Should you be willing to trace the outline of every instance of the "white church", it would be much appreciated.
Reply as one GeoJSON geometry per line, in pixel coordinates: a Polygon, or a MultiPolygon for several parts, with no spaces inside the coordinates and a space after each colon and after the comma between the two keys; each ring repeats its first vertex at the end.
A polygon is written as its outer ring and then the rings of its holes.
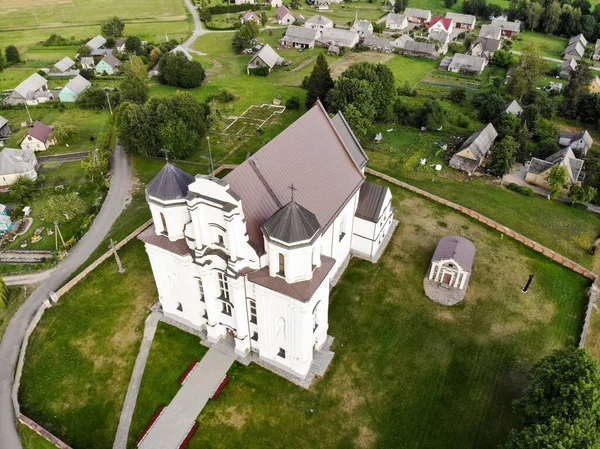
{"type": "Polygon", "coordinates": [[[245,357],[252,351],[263,360],[302,379],[309,373],[315,350],[319,350],[327,339],[329,296],[332,281],[346,265],[350,255],[371,259],[377,254],[393,222],[390,191],[387,187],[365,182],[364,171],[368,158],[340,112],[331,119],[319,101],[310,110],[284,131],[222,179],[205,175],[192,175],[168,163],[147,186],[146,193],[154,224],[138,237],[144,241],[158,289],[160,303],[166,316],[196,330],[206,331],[208,340],[215,343],[222,339],[234,340],[236,354],[245,357]]]}

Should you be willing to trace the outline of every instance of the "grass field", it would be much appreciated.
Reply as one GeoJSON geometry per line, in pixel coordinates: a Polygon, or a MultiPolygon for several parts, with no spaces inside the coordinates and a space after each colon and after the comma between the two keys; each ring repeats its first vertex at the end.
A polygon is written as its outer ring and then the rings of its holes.
{"type": "MultiPolygon", "coordinates": [[[[8,306],[5,308],[0,308],[0,340],[1,340],[10,319],[16,312],[25,299],[25,292],[23,286],[10,286],[8,292],[9,292],[8,299],[8,306]]],[[[31,292],[31,287],[29,287],[27,291],[31,292]]]]}
{"type": "Polygon", "coordinates": [[[569,39],[558,36],[549,35],[541,33],[528,31],[523,31],[514,41],[513,50],[518,51],[523,51],[526,46],[530,44],[537,44],[540,48],[541,55],[557,59],[561,59],[561,53],[566,49],[569,39]]]}
{"type": "MultiPolygon", "coordinates": [[[[217,401],[210,401],[199,417],[200,426],[188,448],[272,447],[285,448],[380,447],[466,449],[494,448],[503,441],[516,420],[511,411],[511,401],[521,393],[533,364],[552,350],[576,344],[585,307],[586,280],[509,239],[502,239],[497,233],[457,213],[393,187],[394,205],[401,223],[387,251],[377,265],[354,259],[331,296],[329,333],[336,338],[333,349],[336,354],[327,375],[306,391],[255,365],[245,367],[236,364],[230,371],[231,380],[217,401]],[[461,235],[473,240],[478,250],[466,300],[453,308],[436,305],[424,296],[422,282],[436,244],[443,235],[461,235]],[[537,276],[528,296],[519,292],[530,271],[537,276]]],[[[145,375],[129,441],[135,439],[159,405],[168,403],[176,391],[180,373],[201,353],[197,340],[178,330],[164,328],[156,335],[145,375]]]]}
{"type": "Polygon", "coordinates": [[[19,423],[18,428],[21,439],[21,443],[24,449],[54,449],[57,447],[55,445],[49,442],[32,430],[23,424],[19,423]]]}
{"type": "Polygon", "coordinates": [[[123,401],[142,335],[147,309],[157,298],[148,260],[142,242],[135,240],[120,250],[120,256],[127,272],[119,276],[114,259],[107,260],[82,282],[65,295],[57,305],[46,312],[31,338],[21,384],[20,399],[23,413],[37,422],[75,448],[106,449],[112,446],[123,401]]]}

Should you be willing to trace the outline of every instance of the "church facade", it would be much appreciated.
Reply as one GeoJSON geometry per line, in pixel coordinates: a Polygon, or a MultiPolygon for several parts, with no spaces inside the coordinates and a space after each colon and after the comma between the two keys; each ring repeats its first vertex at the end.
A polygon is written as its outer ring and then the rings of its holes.
{"type": "Polygon", "coordinates": [[[236,353],[243,357],[254,351],[262,359],[301,378],[308,374],[315,354],[327,340],[329,293],[332,279],[339,275],[351,254],[370,259],[378,253],[393,221],[390,190],[386,187],[365,182],[364,171],[368,158],[340,112],[332,119],[318,101],[311,109],[273,140],[222,179],[204,175],[193,176],[168,163],[145,189],[154,224],[138,236],[145,244],[158,290],[160,302],[165,315],[197,330],[206,330],[208,341],[215,342],[225,338],[234,340],[236,353]]]}

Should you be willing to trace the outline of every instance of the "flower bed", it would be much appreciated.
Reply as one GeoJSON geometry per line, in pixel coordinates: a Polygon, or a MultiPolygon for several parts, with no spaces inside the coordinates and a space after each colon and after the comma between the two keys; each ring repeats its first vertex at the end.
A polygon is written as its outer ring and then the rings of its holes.
{"type": "Polygon", "coordinates": [[[195,359],[186,370],[182,376],[180,377],[179,382],[180,385],[184,385],[185,382],[189,376],[193,371],[195,369],[199,362],[195,359]]]}
{"type": "Polygon", "coordinates": [[[219,396],[221,392],[230,379],[229,376],[225,376],[216,390],[211,397],[212,400],[216,400],[219,396]]]}
{"type": "Polygon", "coordinates": [[[165,405],[161,405],[158,410],[152,418],[144,429],[143,431],[134,443],[135,447],[138,447],[151,429],[153,427],[157,420],[166,408],[166,406],[165,405]]]}

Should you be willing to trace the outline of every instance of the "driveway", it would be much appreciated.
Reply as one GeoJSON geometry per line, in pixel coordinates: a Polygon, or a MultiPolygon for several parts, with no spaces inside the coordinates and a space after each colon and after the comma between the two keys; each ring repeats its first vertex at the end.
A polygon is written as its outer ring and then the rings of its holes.
{"type": "Polygon", "coordinates": [[[17,428],[11,396],[13,384],[13,377],[19,354],[20,347],[30,320],[50,292],[56,291],[80,265],[84,263],[106,236],[111,227],[124,208],[130,185],[130,169],[128,159],[122,147],[116,146],[111,155],[112,178],[108,195],[100,211],[89,230],[64,260],[52,273],[51,277],[45,280],[24,303],[10,321],[0,345],[0,413],[0,449],[22,449],[17,428]]]}
{"type": "Polygon", "coordinates": [[[83,152],[65,153],[61,154],[42,156],[37,157],[38,162],[42,163],[47,162],[66,162],[79,161],[84,159],[91,151],[85,151],[83,152]]]}

